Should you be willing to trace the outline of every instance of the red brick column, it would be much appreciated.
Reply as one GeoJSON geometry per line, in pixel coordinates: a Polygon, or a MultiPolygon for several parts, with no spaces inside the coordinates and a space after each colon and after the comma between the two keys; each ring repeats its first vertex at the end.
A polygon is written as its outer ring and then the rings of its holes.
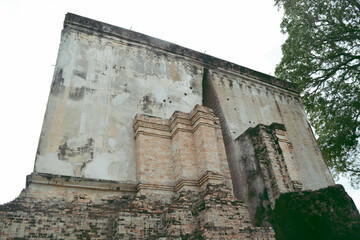
{"type": "Polygon", "coordinates": [[[175,191],[179,190],[185,186],[190,187],[197,187],[198,183],[198,178],[197,173],[198,165],[196,159],[196,151],[194,143],[193,132],[191,124],[189,117],[189,114],[180,112],[175,112],[170,119],[170,125],[172,140],[172,155],[174,163],[174,175],[176,180],[175,191]]]}
{"type": "Polygon", "coordinates": [[[195,145],[196,151],[196,157],[198,165],[198,173],[200,186],[201,185],[209,180],[213,183],[221,183],[222,178],[221,173],[220,161],[218,152],[223,149],[218,149],[216,130],[220,128],[220,125],[215,124],[218,119],[216,118],[211,109],[198,105],[196,105],[194,109],[191,111],[190,116],[192,126],[195,145]]]}
{"type": "Polygon", "coordinates": [[[196,189],[208,183],[217,184],[226,183],[227,186],[231,188],[230,179],[225,150],[218,118],[213,114],[212,110],[197,104],[191,113],[175,112],[169,120],[143,115],[137,115],[134,120],[134,125],[136,148],[138,192],[146,189],[175,192],[186,189],[196,189]]]}
{"type": "Polygon", "coordinates": [[[135,118],[133,127],[135,132],[136,150],[136,156],[137,182],[138,180],[137,190],[139,191],[148,189],[152,191],[157,190],[168,191],[172,191],[172,186],[174,185],[173,166],[171,151],[171,139],[168,121],[160,118],[144,115],[137,115],[135,118]]]}

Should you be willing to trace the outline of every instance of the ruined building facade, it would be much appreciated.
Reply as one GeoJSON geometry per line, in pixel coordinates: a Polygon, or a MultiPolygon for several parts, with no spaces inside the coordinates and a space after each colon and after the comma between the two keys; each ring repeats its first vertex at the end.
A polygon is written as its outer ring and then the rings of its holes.
{"type": "Polygon", "coordinates": [[[359,216],[354,204],[341,186],[335,185],[308,123],[296,86],[268,75],[167,42],[138,33],[68,13],[65,19],[58,55],[33,173],[27,177],[27,186],[14,201],[0,206],[0,239],[52,238],[57,239],[308,239],[313,235],[319,240],[335,236],[339,239],[358,239],[359,216]]]}

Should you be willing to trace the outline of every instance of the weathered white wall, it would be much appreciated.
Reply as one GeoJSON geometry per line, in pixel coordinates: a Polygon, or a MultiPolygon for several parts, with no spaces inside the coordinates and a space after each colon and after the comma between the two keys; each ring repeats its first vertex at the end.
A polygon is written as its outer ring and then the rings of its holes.
{"type": "MultiPolygon", "coordinates": [[[[324,160],[306,117],[299,95],[275,86],[259,81],[259,79],[253,78],[247,76],[210,70],[208,76],[207,84],[212,84],[212,94],[216,94],[218,99],[211,104],[214,109],[221,117],[229,161],[235,161],[235,152],[242,151],[246,151],[246,149],[235,149],[240,146],[232,144],[232,141],[250,127],[254,127],[259,123],[269,125],[274,122],[284,124],[287,130],[287,135],[294,148],[293,150],[295,165],[304,189],[317,189],[329,186],[335,184],[324,160]]],[[[232,170],[233,177],[237,174],[236,169],[236,163],[230,163],[232,170]]],[[[236,178],[241,179],[241,175],[236,178]]]]}
{"type": "Polygon", "coordinates": [[[176,110],[188,112],[197,104],[201,104],[202,94],[202,68],[158,49],[150,48],[140,44],[132,45],[124,40],[80,32],[69,27],[63,29],[57,62],[45,117],[35,165],[35,172],[132,182],[136,182],[135,163],[134,136],[132,125],[134,116],[138,113],[142,113],[167,118],[176,110]]]}
{"type": "Polygon", "coordinates": [[[334,184],[308,123],[297,92],[292,84],[238,65],[135,32],[67,13],[52,85],[35,164],[35,172],[130,182],[136,183],[134,137],[132,122],[137,112],[169,119],[174,111],[190,112],[196,104],[203,104],[214,109],[221,121],[223,134],[232,175],[236,174],[233,140],[249,128],[261,123],[267,125],[275,122],[284,124],[287,130],[288,137],[294,148],[293,152],[296,166],[304,189],[317,189],[334,184]],[[204,72],[203,68],[211,70],[204,72]]]}

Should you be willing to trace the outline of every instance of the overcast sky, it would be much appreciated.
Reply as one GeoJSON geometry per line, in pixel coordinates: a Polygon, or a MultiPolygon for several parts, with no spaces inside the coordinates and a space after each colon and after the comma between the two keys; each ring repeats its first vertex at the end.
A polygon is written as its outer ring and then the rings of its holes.
{"type": "MultiPolygon", "coordinates": [[[[0,0],[0,24],[1,28],[0,49],[1,82],[0,93],[0,203],[4,203],[15,199],[25,186],[26,176],[32,172],[55,63],[65,14],[69,12],[132,30],[164,40],[226,60],[264,73],[273,75],[275,66],[281,60],[281,45],[287,38],[279,32],[282,15],[274,5],[272,0],[202,1],[197,0],[168,1],[138,1],[134,0],[122,1],[103,0],[99,1],[54,0],[50,1],[28,0],[0,0]]],[[[360,209],[360,190],[354,191],[342,182],[356,203],[360,209]]]]}

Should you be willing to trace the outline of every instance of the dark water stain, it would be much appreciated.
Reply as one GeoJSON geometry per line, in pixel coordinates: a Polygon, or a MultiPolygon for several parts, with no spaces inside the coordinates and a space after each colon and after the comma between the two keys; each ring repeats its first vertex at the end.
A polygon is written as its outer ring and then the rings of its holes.
{"type": "Polygon", "coordinates": [[[57,96],[60,92],[63,92],[65,87],[64,86],[64,78],[62,77],[63,71],[63,69],[59,69],[54,75],[53,81],[51,87],[50,94],[57,96]]]}
{"type": "Polygon", "coordinates": [[[78,101],[82,99],[83,99],[84,95],[85,89],[84,87],[79,88],[78,86],[77,88],[71,89],[69,93],[69,98],[73,100],[78,101]]]}
{"type": "Polygon", "coordinates": [[[84,72],[77,70],[73,70],[73,75],[74,75],[85,80],[86,80],[87,73],[85,72],[84,72]]]}
{"type": "Polygon", "coordinates": [[[86,144],[77,148],[72,148],[68,146],[66,142],[62,145],[59,146],[58,151],[58,159],[60,160],[67,161],[70,159],[68,158],[74,157],[78,155],[83,155],[87,152],[90,156],[92,161],[94,155],[93,144],[94,140],[92,138],[88,138],[86,144]]]}
{"type": "Polygon", "coordinates": [[[79,87],[71,89],[69,93],[69,97],[71,100],[78,101],[83,99],[85,95],[85,93],[89,93],[92,94],[97,90],[93,89],[92,89],[82,86],[80,89],[79,87]]]}
{"type": "Polygon", "coordinates": [[[151,108],[153,104],[154,100],[151,98],[151,94],[148,94],[144,96],[142,100],[142,111],[148,114],[152,114],[153,112],[151,108]]]}

